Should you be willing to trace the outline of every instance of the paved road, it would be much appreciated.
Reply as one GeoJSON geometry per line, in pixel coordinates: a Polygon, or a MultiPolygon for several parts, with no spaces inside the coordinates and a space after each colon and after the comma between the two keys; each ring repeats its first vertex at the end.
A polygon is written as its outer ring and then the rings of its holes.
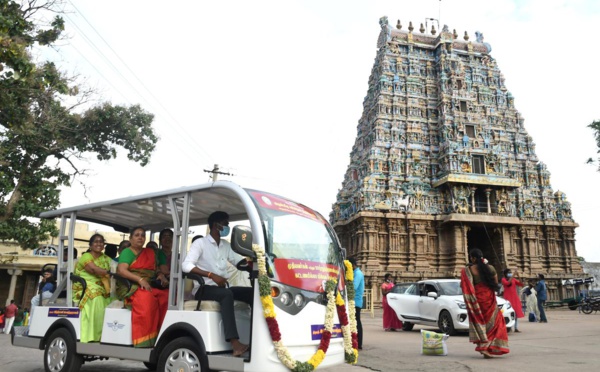
{"type": "MultiPolygon", "coordinates": [[[[474,346],[468,342],[468,335],[451,336],[448,341],[449,356],[420,356],[420,327],[416,326],[412,332],[383,332],[380,311],[372,318],[367,314],[363,315],[364,331],[364,349],[360,355],[358,365],[353,367],[348,365],[318,370],[323,372],[410,371],[460,372],[465,371],[550,371],[591,371],[598,370],[600,363],[600,313],[587,315],[564,309],[548,310],[549,324],[530,323],[523,319],[520,324],[521,334],[509,333],[509,339],[511,351],[508,355],[487,361],[474,351],[474,346]]],[[[0,371],[23,372],[43,372],[43,351],[12,347],[8,336],[1,334],[0,339],[0,371]]],[[[81,372],[146,372],[145,367],[139,362],[108,360],[89,363],[83,366],[81,372]]]]}
{"type": "Polygon", "coordinates": [[[451,336],[447,341],[449,356],[420,356],[420,327],[416,326],[412,332],[383,332],[381,317],[371,318],[364,316],[363,322],[365,329],[364,349],[359,358],[358,365],[373,371],[433,371],[437,372],[462,371],[575,371],[592,371],[600,369],[600,312],[587,315],[563,308],[547,310],[548,324],[530,323],[524,318],[519,321],[520,333],[509,333],[510,354],[490,360],[485,359],[478,353],[474,351],[474,345],[469,343],[468,335],[451,336]]]}

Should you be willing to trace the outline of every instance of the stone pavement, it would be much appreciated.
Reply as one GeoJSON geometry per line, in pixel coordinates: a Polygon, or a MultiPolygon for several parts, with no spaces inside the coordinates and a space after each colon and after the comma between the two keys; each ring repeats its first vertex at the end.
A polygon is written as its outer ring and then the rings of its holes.
{"type": "Polygon", "coordinates": [[[363,314],[364,340],[363,349],[359,356],[358,364],[354,367],[348,366],[322,369],[329,372],[390,371],[434,371],[438,372],[455,371],[571,371],[576,370],[591,371],[600,369],[600,313],[584,314],[562,308],[547,310],[548,324],[530,323],[524,318],[519,321],[520,333],[509,333],[510,354],[489,360],[485,359],[478,353],[474,351],[474,345],[470,343],[467,334],[452,335],[447,342],[449,356],[420,356],[421,339],[420,329],[435,330],[432,328],[417,326],[411,332],[383,332],[381,310],[372,319],[369,314],[363,314]]]}
{"type": "MultiPolygon", "coordinates": [[[[438,372],[477,371],[551,371],[571,371],[575,370],[590,371],[598,370],[600,363],[600,312],[588,315],[562,308],[547,311],[549,324],[530,323],[523,319],[520,323],[521,334],[509,333],[510,354],[490,360],[485,359],[475,351],[466,334],[451,336],[447,341],[449,356],[420,356],[420,330],[424,327],[416,326],[412,332],[383,332],[382,321],[381,311],[376,311],[374,319],[367,313],[363,314],[364,338],[364,346],[356,366],[345,365],[317,370],[325,372],[408,371],[434,371],[438,372]]],[[[23,372],[43,372],[43,351],[12,347],[10,343],[10,337],[2,334],[0,340],[0,371],[23,372]]],[[[82,372],[143,372],[147,371],[140,362],[110,360],[92,362],[83,366],[82,372]]]]}

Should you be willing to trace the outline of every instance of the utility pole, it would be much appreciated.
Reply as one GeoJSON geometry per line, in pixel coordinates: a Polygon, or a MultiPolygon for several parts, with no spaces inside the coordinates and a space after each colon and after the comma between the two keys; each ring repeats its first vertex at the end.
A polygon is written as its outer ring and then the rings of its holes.
{"type": "Polygon", "coordinates": [[[219,174],[224,175],[233,176],[233,174],[225,172],[221,172],[220,173],[218,164],[215,164],[213,169],[211,170],[202,170],[207,173],[212,173],[211,179],[212,177],[212,182],[216,182],[219,174]]]}

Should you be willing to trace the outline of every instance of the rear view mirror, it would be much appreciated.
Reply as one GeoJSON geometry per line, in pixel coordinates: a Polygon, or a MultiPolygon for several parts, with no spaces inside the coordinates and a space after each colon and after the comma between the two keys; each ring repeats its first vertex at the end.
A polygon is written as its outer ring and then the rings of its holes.
{"type": "Polygon", "coordinates": [[[341,253],[342,257],[342,260],[346,260],[347,258],[347,252],[346,248],[342,248],[344,247],[340,248],[341,253]]]}
{"type": "Polygon", "coordinates": [[[231,239],[231,246],[233,251],[243,256],[248,257],[255,259],[256,255],[252,248],[252,244],[253,238],[251,229],[247,226],[242,226],[238,225],[233,228],[231,239]]]}
{"type": "Polygon", "coordinates": [[[436,299],[438,296],[439,295],[435,292],[428,292],[427,295],[428,297],[436,299]]]}

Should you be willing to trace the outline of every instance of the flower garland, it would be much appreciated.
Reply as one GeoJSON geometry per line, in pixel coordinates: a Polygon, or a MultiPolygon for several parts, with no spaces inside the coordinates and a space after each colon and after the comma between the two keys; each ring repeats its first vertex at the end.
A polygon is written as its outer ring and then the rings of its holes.
{"type": "Polygon", "coordinates": [[[350,364],[356,364],[358,359],[358,343],[357,326],[355,310],[355,292],[353,280],[353,271],[352,264],[347,260],[344,261],[345,268],[346,290],[347,290],[348,306],[350,314],[350,325],[348,326],[345,310],[343,299],[338,291],[337,296],[336,303],[338,311],[338,316],[342,325],[342,329],[344,336],[344,346],[346,362],[350,364]],[[346,319],[345,325],[343,320],[343,318],[346,319]]]}
{"type": "MultiPolygon", "coordinates": [[[[337,313],[341,323],[344,340],[345,359],[347,363],[356,364],[358,355],[356,321],[354,311],[350,311],[350,324],[349,326],[343,299],[338,291],[337,296],[334,295],[337,284],[336,280],[331,279],[325,282],[325,290],[327,297],[327,304],[325,317],[324,328],[318,349],[307,362],[301,362],[293,359],[288,350],[281,341],[281,335],[276,318],[273,301],[271,294],[271,284],[266,272],[265,250],[257,244],[252,247],[257,256],[259,293],[263,309],[263,313],[278,357],[286,367],[294,372],[309,372],[315,370],[322,362],[328,349],[333,330],[334,316],[334,309],[338,308],[337,313]]],[[[346,286],[348,294],[350,308],[354,310],[354,294],[352,266],[348,261],[344,261],[346,269],[346,286]]]]}

